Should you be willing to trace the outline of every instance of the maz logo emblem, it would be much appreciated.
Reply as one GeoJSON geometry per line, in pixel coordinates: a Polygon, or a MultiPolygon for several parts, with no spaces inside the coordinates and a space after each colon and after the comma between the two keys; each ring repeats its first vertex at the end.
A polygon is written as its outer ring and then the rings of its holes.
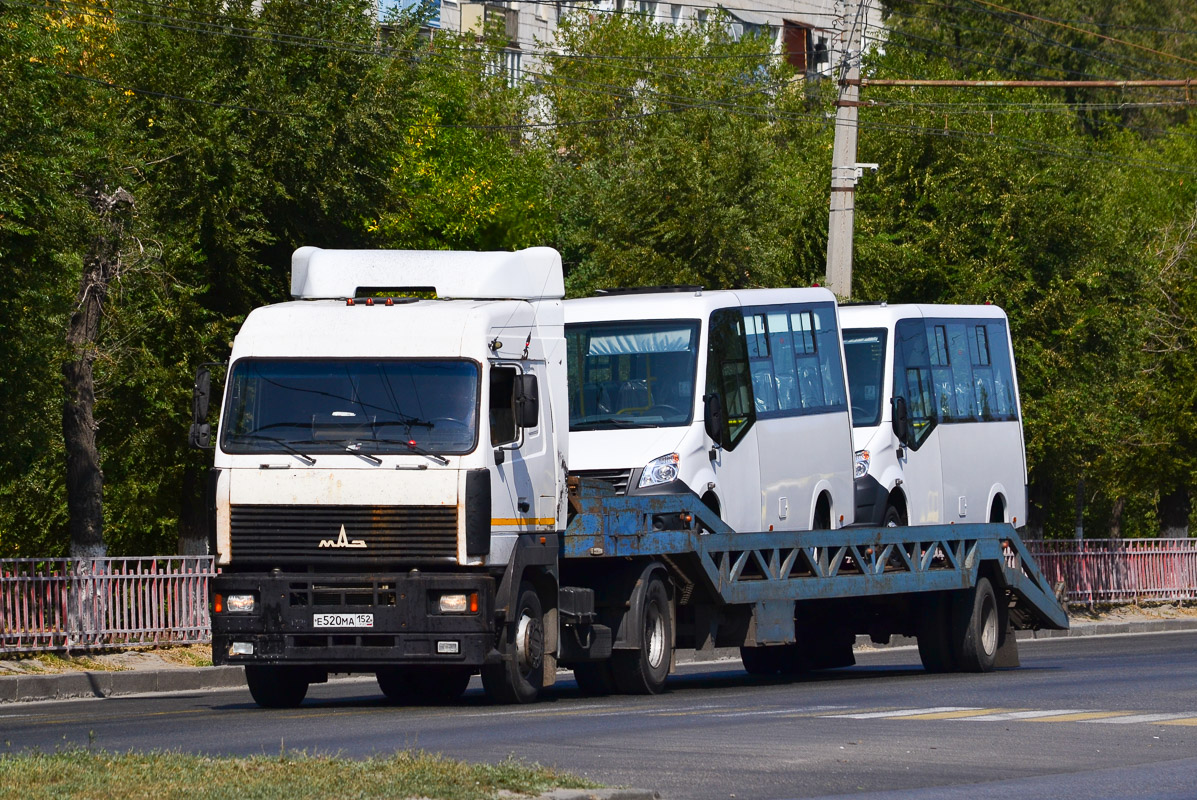
{"type": "Polygon", "coordinates": [[[364,540],[359,539],[349,540],[343,524],[340,529],[338,538],[335,540],[320,540],[318,548],[366,548],[367,546],[364,540]]]}

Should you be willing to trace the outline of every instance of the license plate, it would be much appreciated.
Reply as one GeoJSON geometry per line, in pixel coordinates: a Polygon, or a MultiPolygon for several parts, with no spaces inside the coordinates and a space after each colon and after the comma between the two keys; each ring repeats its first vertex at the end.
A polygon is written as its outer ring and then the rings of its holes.
{"type": "Polygon", "coordinates": [[[355,613],[353,614],[314,614],[313,619],[313,627],[318,628],[373,628],[373,613],[355,613]]]}

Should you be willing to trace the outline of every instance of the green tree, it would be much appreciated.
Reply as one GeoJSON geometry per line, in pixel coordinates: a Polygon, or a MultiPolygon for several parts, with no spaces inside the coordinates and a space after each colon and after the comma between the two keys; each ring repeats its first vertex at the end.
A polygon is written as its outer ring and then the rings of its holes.
{"type": "Polygon", "coordinates": [[[816,143],[830,135],[808,105],[805,85],[771,55],[769,41],[756,35],[736,39],[725,16],[703,26],[663,26],[634,15],[614,15],[598,20],[575,14],[562,20],[555,43],[562,53],[551,57],[540,86],[556,126],[543,139],[555,157],[550,189],[558,221],[556,240],[567,266],[567,287],[577,295],[603,286],[681,283],[723,288],[810,283],[824,273],[823,265],[797,258],[808,250],[806,214],[822,202],[822,168],[811,167],[811,160],[827,162],[816,143]]]}

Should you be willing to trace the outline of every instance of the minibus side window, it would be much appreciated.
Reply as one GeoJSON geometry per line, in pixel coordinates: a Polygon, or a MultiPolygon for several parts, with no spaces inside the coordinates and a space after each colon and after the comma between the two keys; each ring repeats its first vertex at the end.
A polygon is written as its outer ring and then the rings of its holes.
{"type": "Polygon", "coordinates": [[[756,417],[743,314],[737,309],[721,309],[712,313],[710,320],[706,394],[716,393],[721,397],[724,420],[724,448],[733,450],[755,421],[756,417]]]}
{"type": "Polygon", "coordinates": [[[943,423],[960,422],[1007,421],[1017,419],[1013,372],[1005,323],[1000,320],[968,319],[936,319],[925,321],[935,393],[938,404],[938,421],[943,423]]]}

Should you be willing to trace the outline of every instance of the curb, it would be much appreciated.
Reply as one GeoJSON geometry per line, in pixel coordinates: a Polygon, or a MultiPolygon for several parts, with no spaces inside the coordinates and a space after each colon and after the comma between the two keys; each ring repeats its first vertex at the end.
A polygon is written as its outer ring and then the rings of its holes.
{"type": "Polygon", "coordinates": [[[661,797],[657,792],[642,789],[628,788],[621,789],[601,789],[597,790],[559,789],[538,796],[535,800],[657,800],[661,797]]]}
{"type": "MultiPolygon", "coordinates": [[[[245,687],[243,667],[238,666],[188,668],[0,676],[0,704],[32,701],[77,698],[95,698],[163,692],[197,691],[245,687]]],[[[1094,623],[1079,623],[1064,631],[1046,630],[1017,632],[1018,641],[1105,635],[1124,635],[1197,630],[1197,618],[1094,623]]],[[[563,790],[543,796],[548,800],[653,800],[655,793],[629,789],[625,790],[602,790],[615,794],[597,793],[592,790],[563,790]]],[[[686,650],[677,654],[677,664],[683,664],[717,660],[739,660],[738,648],[719,648],[699,651],[686,650]]],[[[888,645],[873,644],[867,636],[857,636],[856,647],[880,649],[917,646],[913,637],[894,636],[888,645]]]]}
{"type": "Polygon", "coordinates": [[[245,685],[243,667],[222,666],[155,670],[144,670],[81,672],[61,674],[32,674],[0,677],[0,703],[90,697],[103,697],[160,692],[191,691],[239,687],[245,685]]]}

